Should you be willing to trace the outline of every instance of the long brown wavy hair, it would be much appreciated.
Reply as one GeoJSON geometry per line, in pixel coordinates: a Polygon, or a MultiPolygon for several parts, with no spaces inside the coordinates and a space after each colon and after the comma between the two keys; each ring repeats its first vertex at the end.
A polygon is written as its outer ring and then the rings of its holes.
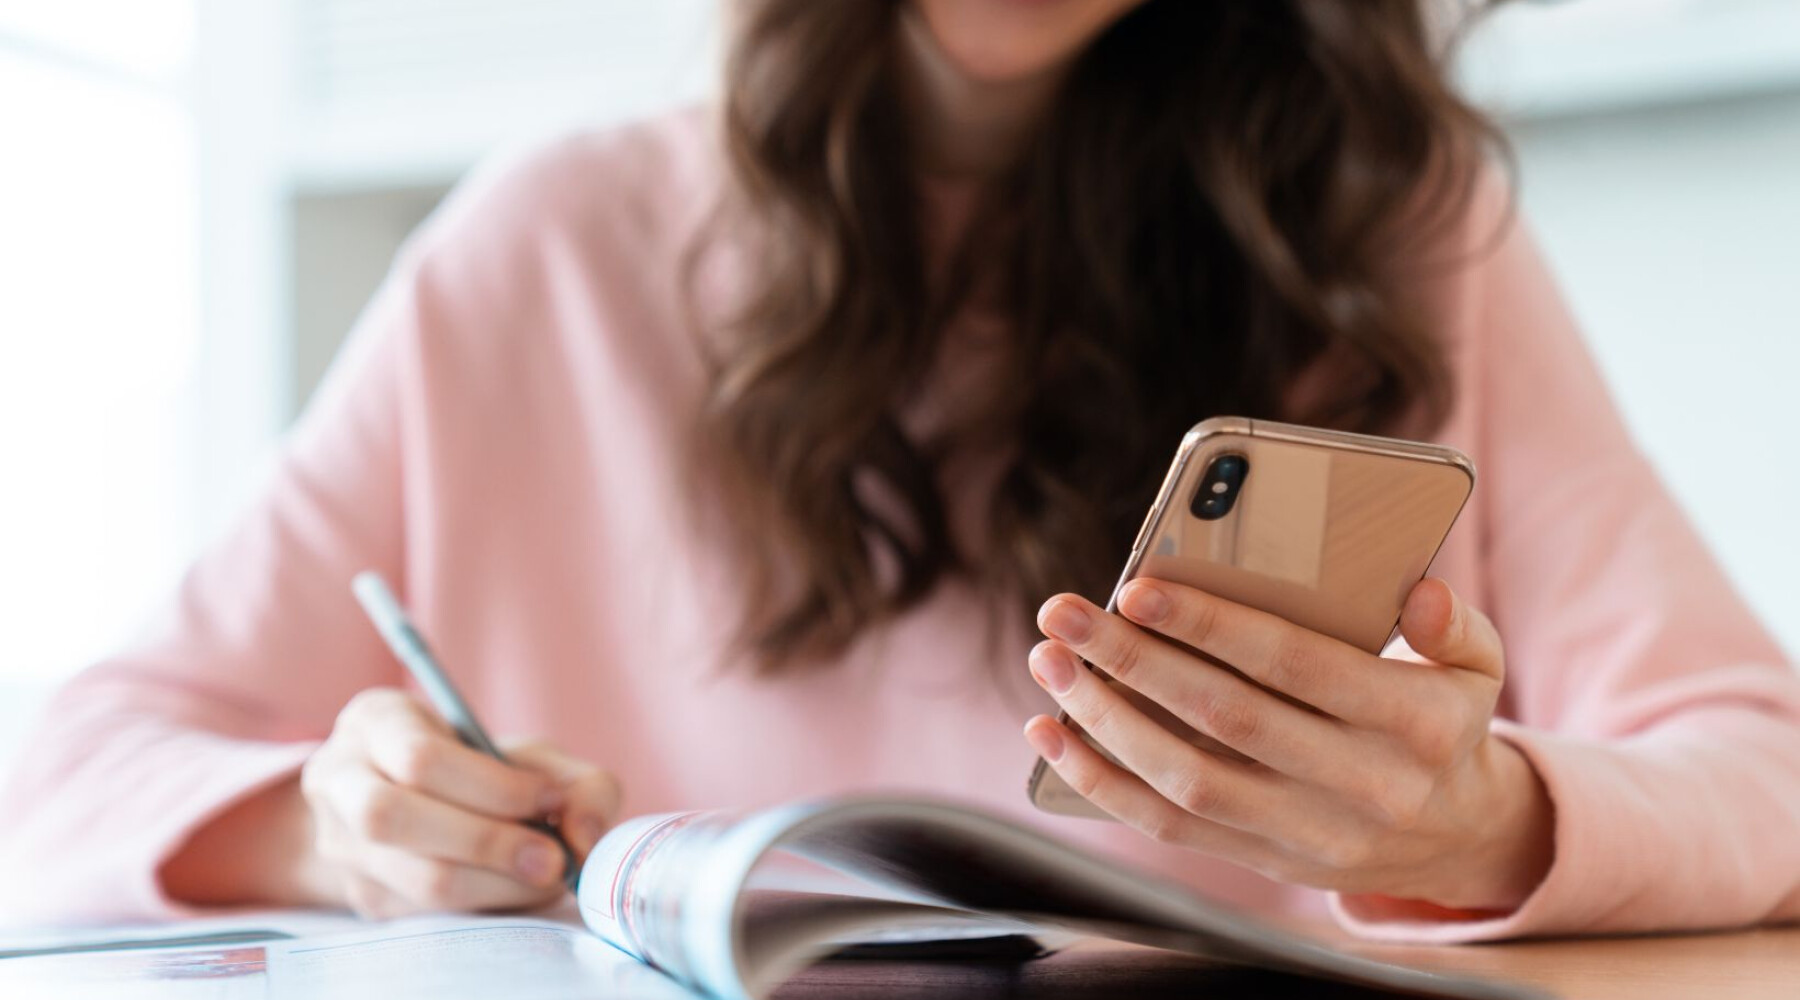
{"type": "Polygon", "coordinates": [[[927,260],[918,181],[903,116],[897,34],[904,0],[739,0],[724,84],[724,130],[737,195],[727,217],[761,232],[753,293],[719,338],[700,456],[709,479],[726,481],[748,565],[741,639],[764,670],[831,661],[863,630],[907,610],[950,573],[962,573],[1030,610],[1055,591],[1102,595],[1116,571],[1176,443],[1187,428],[1209,415],[1234,414],[1366,431],[1430,430],[1452,401],[1444,349],[1409,302],[1395,264],[1404,246],[1462,215],[1495,132],[1446,82],[1443,50],[1418,0],[1149,0],[1110,27],[1071,66],[1052,108],[1009,173],[993,180],[946,267],[927,260]],[[899,416],[930,374],[946,330],[979,285],[1007,322],[1007,374],[970,417],[935,440],[911,440],[899,416]],[[942,461],[958,442],[1002,442],[1005,468],[991,497],[982,552],[958,551],[943,498],[942,461]],[[1323,370],[1322,391],[1295,400],[1296,380],[1323,370]]]}

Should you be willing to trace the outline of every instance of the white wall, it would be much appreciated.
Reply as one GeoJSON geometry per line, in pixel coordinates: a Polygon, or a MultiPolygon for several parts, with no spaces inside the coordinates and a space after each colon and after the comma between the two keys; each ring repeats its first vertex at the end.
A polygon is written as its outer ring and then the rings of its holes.
{"type": "Polygon", "coordinates": [[[335,192],[297,196],[291,200],[291,280],[294,290],[289,370],[293,381],[289,399],[302,404],[333,359],[337,348],[387,270],[400,241],[425,218],[446,191],[443,186],[345,193],[335,192]]]}
{"type": "Polygon", "coordinates": [[[196,396],[203,392],[195,108],[186,85],[194,68],[194,0],[93,0],[83,3],[0,3],[0,767],[48,685],[126,639],[153,594],[163,592],[188,558],[188,510],[194,506],[196,396]]]}
{"type": "Polygon", "coordinates": [[[1535,122],[1516,130],[1525,205],[1636,435],[1748,597],[1794,654],[1800,651],[1800,313],[1800,92],[1764,97],[1535,122]]]}

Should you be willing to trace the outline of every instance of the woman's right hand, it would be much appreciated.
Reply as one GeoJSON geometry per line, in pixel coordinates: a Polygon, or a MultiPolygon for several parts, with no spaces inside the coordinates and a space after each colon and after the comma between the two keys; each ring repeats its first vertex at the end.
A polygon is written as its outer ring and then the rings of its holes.
{"type": "Polygon", "coordinates": [[[510,766],[462,744],[441,719],[407,693],[394,689],[369,689],[355,696],[340,713],[330,737],[305,763],[298,786],[311,820],[312,881],[320,893],[367,916],[389,917],[430,910],[481,910],[523,908],[549,903],[563,890],[563,853],[553,839],[522,824],[526,820],[550,817],[581,862],[606,830],[618,805],[618,788],[611,774],[540,743],[507,749],[510,766]]]}

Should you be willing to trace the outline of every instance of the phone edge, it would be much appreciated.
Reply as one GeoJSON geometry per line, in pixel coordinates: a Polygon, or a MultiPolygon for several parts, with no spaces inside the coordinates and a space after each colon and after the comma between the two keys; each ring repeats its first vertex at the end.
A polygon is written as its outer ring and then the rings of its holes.
{"type": "MultiPolygon", "coordinates": [[[[1115,611],[1119,593],[1125,584],[1133,579],[1143,559],[1143,546],[1153,527],[1163,516],[1175,488],[1192,457],[1206,440],[1229,433],[1255,436],[1257,422],[1247,418],[1225,416],[1209,418],[1193,426],[1184,436],[1153,502],[1147,512],[1133,543],[1125,565],[1109,596],[1105,609],[1109,612],[1115,611]]],[[[1027,799],[1034,808],[1055,815],[1062,815],[1038,803],[1038,792],[1045,775],[1050,771],[1048,761],[1039,754],[1026,782],[1027,799]]],[[[1059,709],[1054,717],[1058,724],[1066,724],[1067,714],[1059,709]]]]}

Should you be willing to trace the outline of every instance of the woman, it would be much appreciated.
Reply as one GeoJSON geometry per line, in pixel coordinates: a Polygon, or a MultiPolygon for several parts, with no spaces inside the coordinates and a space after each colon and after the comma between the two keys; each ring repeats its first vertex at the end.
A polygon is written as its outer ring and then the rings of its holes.
{"type": "Polygon", "coordinates": [[[75,680],[54,704],[6,805],[13,883],[44,910],[145,914],[227,902],[345,904],[367,913],[530,906],[555,896],[560,863],[551,843],[515,821],[550,812],[581,852],[623,811],[740,806],[861,788],[915,789],[1001,808],[1202,890],[1269,911],[1324,905],[1361,934],[1440,940],[1740,924],[1800,917],[1800,686],[1631,445],[1540,261],[1480,162],[1487,130],[1446,88],[1419,4],[1154,0],[749,0],[738,5],[722,120],[694,114],[559,142],[467,184],[408,247],[289,444],[277,480],[243,524],[195,567],[156,632],[75,680]],[[1435,438],[1471,453],[1483,481],[1429,579],[1410,595],[1394,657],[1370,657],[1260,613],[1157,581],[1133,588],[1114,617],[1076,594],[1103,594],[1181,431],[1219,412],[1435,438]],[[464,749],[411,697],[347,587],[368,566],[392,579],[496,730],[540,737],[509,769],[464,749]],[[1109,697],[1075,657],[1120,674],[1250,761],[1195,752],[1109,697]],[[1019,791],[1035,751],[1120,824],[1034,816],[1019,791]],[[1112,766],[1045,715],[1062,704],[1133,770],[1112,766]],[[1170,639],[1219,653],[1256,684],[1214,670],[1170,639]]]}

